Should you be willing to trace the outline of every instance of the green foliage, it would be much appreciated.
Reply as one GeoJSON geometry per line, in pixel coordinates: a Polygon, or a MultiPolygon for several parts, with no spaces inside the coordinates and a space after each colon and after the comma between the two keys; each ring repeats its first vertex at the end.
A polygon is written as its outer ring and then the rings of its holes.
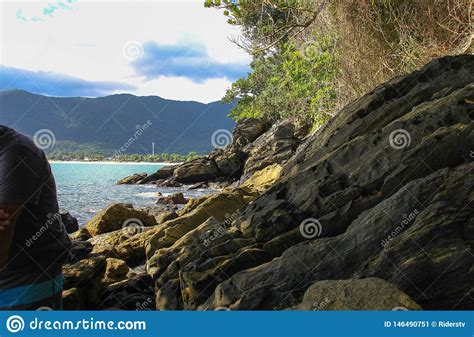
{"type": "Polygon", "coordinates": [[[230,116],[236,120],[248,117],[263,117],[271,120],[292,116],[308,119],[320,124],[329,118],[335,95],[334,80],[337,73],[336,57],[332,50],[336,37],[332,34],[320,35],[314,34],[302,44],[290,39],[292,35],[308,26],[316,18],[318,11],[313,2],[282,0],[234,1],[227,0],[217,1],[209,0],[205,2],[205,7],[223,8],[230,24],[240,26],[245,40],[240,45],[254,56],[251,65],[252,71],[247,77],[237,80],[227,92],[223,99],[224,103],[238,99],[237,105],[231,112],[230,116]]]}
{"type": "Polygon", "coordinates": [[[223,100],[227,102],[239,98],[238,105],[231,111],[231,117],[237,120],[247,117],[265,117],[271,119],[277,119],[292,116],[298,116],[305,119],[309,118],[317,124],[324,122],[329,118],[335,96],[334,81],[337,74],[336,57],[332,49],[335,36],[327,36],[310,40],[299,47],[292,43],[286,44],[280,51],[269,56],[262,56],[255,58],[251,64],[252,72],[245,78],[237,80],[227,92],[223,100]]]}
{"type": "Polygon", "coordinates": [[[247,77],[237,80],[227,92],[222,101],[228,102],[238,99],[237,105],[232,111],[230,116],[237,120],[247,117],[264,117],[271,120],[291,116],[297,116],[302,119],[311,119],[317,125],[325,121],[352,100],[391,78],[413,71],[434,58],[450,54],[464,53],[472,49],[471,0],[366,0],[206,0],[204,6],[221,9],[231,25],[238,25],[243,35],[233,41],[252,55],[251,72],[247,77]]]}
{"type": "Polygon", "coordinates": [[[187,155],[173,154],[163,153],[152,155],[128,154],[110,157],[109,160],[123,162],[172,162],[176,163],[177,162],[183,162],[198,158],[199,156],[196,152],[191,152],[187,155]]]}
{"type": "Polygon", "coordinates": [[[115,151],[111,149],[107,149],[103,144],[80,144],[69,141],[58,141],[54,147],[45,151],[48,159],[62,161],[107,161],[130,162],[183,162],[195,159],[201,157],[198,153],[193,151],[186,155],[171,153],[159,153],[154,155],[134,154],[119,154],[115,151]]]}

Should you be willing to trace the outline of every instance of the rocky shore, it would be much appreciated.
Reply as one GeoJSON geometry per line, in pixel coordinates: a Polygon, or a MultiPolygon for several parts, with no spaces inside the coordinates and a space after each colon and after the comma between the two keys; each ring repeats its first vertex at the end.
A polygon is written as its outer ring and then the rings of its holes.
{"type": "Polygon", "coordinates": [[[474,56],[464,55],[437,59],[420,70],[406,76],[395,78],[348,105],[328,123],[315,132],[310,132],[310,126],[291,118],[272,123],[256,119],[247,119],[236,125],[230,146],[215,150],[207,156],[176,166],[166,167],[151,175],[139,174],[120,180],[121,184],[154,184],[162,186],[214,187],[218,192],[197,199],[185,200],[182,195],[159,199],[159,211],[133,209],[132,205],[114,204],[104,209],[72,236],[74,240],[72,257],[64,269],[65,309],[184,310],[365,310],[473,309],[474,257],[473,175],[474,125],[474,56]]]}

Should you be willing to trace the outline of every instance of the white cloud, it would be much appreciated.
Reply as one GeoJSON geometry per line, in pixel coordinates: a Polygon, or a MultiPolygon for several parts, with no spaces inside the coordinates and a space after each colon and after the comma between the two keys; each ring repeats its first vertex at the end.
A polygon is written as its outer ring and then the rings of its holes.
{"type": "Polygon", "coordinates": [[[189,1],[83,1],[79,0],[71,5],[72,9],[56,10],[51,17],[41,17],[42,11],[51,1],[22,2],[18,1],[1,1],[1,39],[0,64],[7,66],[36,71],[50,71],[80,78],[89,81],[105,81],[122,82],[137,86],[136,95],[158,95],[163,97],[183,100],[190,99],[205,101],[221,98],[230,83],[224,79],[215,79],[196,84],[185,78],[175,78],[163,77],[146,82],[144,77],[137,77],[128,59],[123,54],[123,47],[127,42],[136,41],[143,43],[153,41],[159,44],[176,44],[183,41],[194,41],[206,46],[208,54],[217,61],[223,63],[240,62],[249,62],[249,56],[228,40],[230,36],[240,34],[237,29],[227,24],[226,19],[220,11],[204,8],[203,0],[189,1]],[[42,21],[25,23],[17,18],[18,9],[27,18],[40,17],[42,21]]]}
{"type": "Polygon", "coordinates": [[[160,92],[159,96],[171,99],[180,100],[192,100],[206,103],[218,100],[222,97],[224,92],[221,90],[230,86],[231,82],[226,79],[210,79],[198,84],[186,78],[180,77],[160,77],[158,79],[146,82],[140,86],[140,95],[146,96],[149,95],[155,95],[160,92]]]}

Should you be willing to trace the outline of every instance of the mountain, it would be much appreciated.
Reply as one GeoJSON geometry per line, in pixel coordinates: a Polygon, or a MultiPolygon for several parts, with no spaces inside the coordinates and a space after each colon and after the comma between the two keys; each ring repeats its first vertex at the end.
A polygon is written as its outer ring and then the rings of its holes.
{"type": "Polygon", "coordinates": [[[21,90],[0,91],[0,123],[14,128],[20,132],[32,136],[39,130],[45,129],[51,130],[55,137],[57,146],[69,149],[86,146],[95,149],[101,149],[111,154],[124,149],[125,154],[135,153],[148,154],[152,152],[152,142],[155,142],[155,153],[161,152],[187,154],[192,151],[207,153],[212,149],[211,138],[215,131],[221,129],[233,130],[235,123],[227,116],[233,105],[214,102],[207,104],[191,101],[178,101],[165,99],[157,96],[136,96],[129,94],[119,94],[96,98],[76,97],[53,97],[36,94],[21,90]]]}

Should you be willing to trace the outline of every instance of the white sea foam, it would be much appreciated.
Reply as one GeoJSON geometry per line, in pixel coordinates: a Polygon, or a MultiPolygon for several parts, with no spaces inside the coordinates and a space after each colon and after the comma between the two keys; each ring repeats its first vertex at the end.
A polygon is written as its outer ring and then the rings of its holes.
{"type": "Polygon", "coordinates": [[[157,198],[157,192],[140,192],[142,193],[137,193],[136,196],[143,198],[157,198]]]}

